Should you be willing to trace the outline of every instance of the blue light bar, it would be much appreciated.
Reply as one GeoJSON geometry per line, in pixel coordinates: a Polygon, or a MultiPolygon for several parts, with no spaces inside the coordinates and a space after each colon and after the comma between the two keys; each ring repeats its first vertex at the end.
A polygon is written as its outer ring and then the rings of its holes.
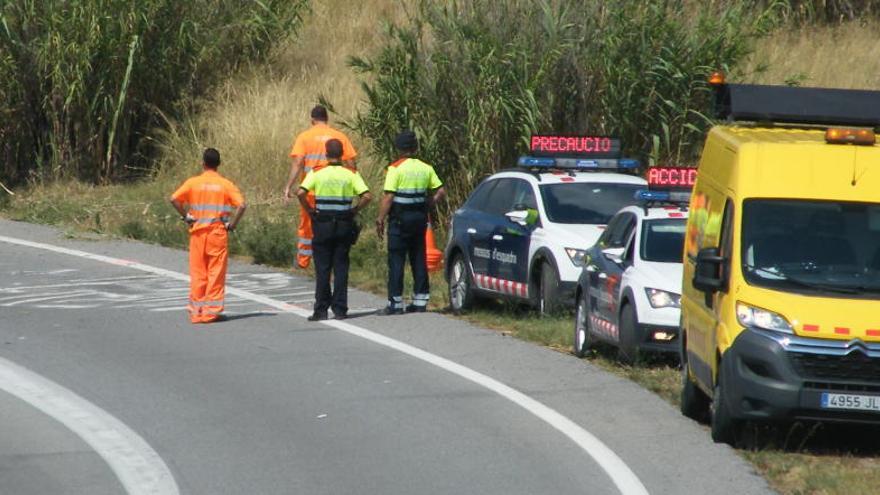
{"type": "Polygon", "coordinates": [[[557,161],[553,158],[535,157],[525,156],[519,157],[519,165],[523,167],[543,167],[550,168],[555,167],[557,161]]]}
{"type": "Polygon", "coordinates": [[[635,199],[639,201],[669,201],[670,197],[670,193],[667,191],[658,191],[642,190],[638,190],[635,194],[635,199]]]}
{"type": "Polygon", "coordinates": [[[690,203],[691,192],[679,191],[649,190],[644,189],[636,191],[634,196],[637,201],[646,202],[659,202],[682,203],[690,203]]]}
{"type": "Polygon", "coordinates": [[[638,160],[626,158],[624,159],[587,159],[573,158],[521,156],[518,162],[519,166],[530,168],[546,168],[567,169],[584,170],[607,169],[615,170],[618,169],[635,169],[639,167],[638,160]]]}

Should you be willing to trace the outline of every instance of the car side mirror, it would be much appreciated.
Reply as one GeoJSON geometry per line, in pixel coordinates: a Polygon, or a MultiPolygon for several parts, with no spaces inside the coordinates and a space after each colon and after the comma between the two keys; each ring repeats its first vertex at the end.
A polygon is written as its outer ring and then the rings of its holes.
{"type": "Polygon", "coordinates": [[[511,222],[515,223],[524,227],[528,225],[528,221],[529,213],[527,210],[515,210],[506,213],[505,215],[511,222]]]}
{"type": "Polygon", "coordinates": [[[704,248],[699,251],[696,258],[696,262],[695,271],[692,283],[695,288],[706,293],[711,294],[717,292],[723,288],[725,282],[722,276],[722,266],[726,259],[721,256],[719,248],[704,248]]]}
{"type": "Polygon", "coordinates": [[[623,264],[623,256],[625,251],[625,247],[614,247],[612,248],[606,248],[601,251],[605,258],[612,262],[616,264],[623,264]]]}

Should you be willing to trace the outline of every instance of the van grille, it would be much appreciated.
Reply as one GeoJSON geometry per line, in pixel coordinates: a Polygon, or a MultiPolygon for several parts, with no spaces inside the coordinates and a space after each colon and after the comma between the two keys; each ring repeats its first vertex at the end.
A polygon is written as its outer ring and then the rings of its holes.
{"type": "Polygon", "coordinates": [[[880,358],[870,358],[861,352],[853,352],[844,356],[825,355],[804,353],[790,353],[791,360],[796,372],[803,378],[817,380],[833,380],[880,383],[880,358]]]}

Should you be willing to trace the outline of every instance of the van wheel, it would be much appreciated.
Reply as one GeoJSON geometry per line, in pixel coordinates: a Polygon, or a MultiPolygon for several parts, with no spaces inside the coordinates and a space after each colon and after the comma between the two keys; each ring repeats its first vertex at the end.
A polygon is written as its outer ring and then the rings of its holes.
{"type": "Polygon", "coordinates": [[[739,421],[732,418],[723,393],[725,384],[725,374],[723,366],[719,366],[719,376],[716,384],[710,409],[711,413],[711,435],[713,440],[717,443],[726,443],[734,447],[739,428],[739,421]]]}
{"type": "Polygon", "coordinates": [[[588,305],[587,293],[583,291],[577,299],[574,329],[573,348],[573,353],[579,358],[583,358],[589,350],[592,344],[592,338],[589,320],[590,316],[590,309],[588,305]]]}
{"type": "Polygon", "coordinates": [[[473,305],[474,295],[470,275],[464,257],[460,254],[456,254],[453,258],[450,268],[449,289],[449,298],[452,311],[456,314],[460,314],[468,310],[473,305]]]}
{"type": "Polygon", "coordinates": [[[538,296],[537,307],[538,311],[541,316],[547,316],[551,315],[557,311],[559,307],[559,300],[558,291],[559,281],[554,268],[549,262],[543,260],[540,271],[540,286],[538,290],[538,296]]]}
{"type": "Polygon", "coordinates": [[[618,329],[618,359],[625,364],[633,365],[638,362],[639,354],[637,328],[637,318],[634,306],[626,303],[621,312],[618,329]]]}
{"type": "Polygon", "coordinates": [[[706,421],[709,408],[709,399],[689,377],[689,365],[685,355],[681,356],[681,378],[682,382],[680,398],[680,410],[683,415],[696,421],[703,423],[706,421]]]}

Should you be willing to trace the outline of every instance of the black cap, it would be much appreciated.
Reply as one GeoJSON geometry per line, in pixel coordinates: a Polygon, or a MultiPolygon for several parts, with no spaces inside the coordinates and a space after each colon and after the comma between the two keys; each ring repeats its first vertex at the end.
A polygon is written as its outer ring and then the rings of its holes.
{"type": "Polygon", "coordinates": [[[397,149],[404,152],[411,152],[418,149],[418,140],[416,134],[410,130],[406,130],[399,133],[396,137],[394,142],[397,149]]]}
{"type": "Polygon", "coordinates": [[[343,144],[340,140],[336,139],[329,139],[325,144],[326,157],[331,160],[337,159],[337,160],[341,158],[343,154],[343,144]]]}
{"type": "Polygon", "coordinates": [[[316,105],[311,111],[310,115],[312,119],[325,122],[328,121],[328,112],[326,108],[321,105],[316,105]]]}

